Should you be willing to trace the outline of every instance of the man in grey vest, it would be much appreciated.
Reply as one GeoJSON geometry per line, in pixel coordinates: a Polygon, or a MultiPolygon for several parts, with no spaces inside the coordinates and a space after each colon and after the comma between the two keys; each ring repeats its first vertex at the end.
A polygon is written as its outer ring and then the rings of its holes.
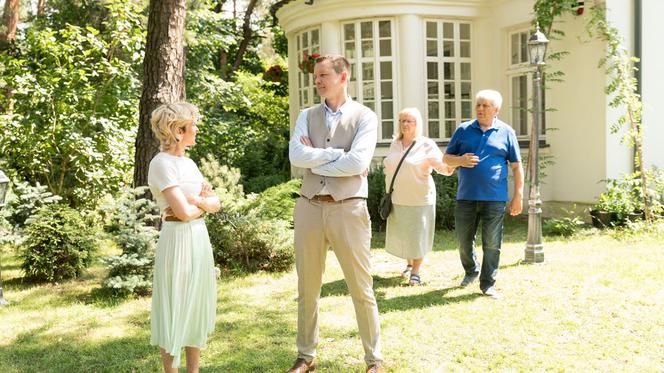
{"type": "Polygon", "coordinates": [[[382,360],[380,342],[380,327],[370,268],[370,250],[371,228],[366,202],[368,191],[366,172],[372,159],[377,139],[377,117],[372,110],[352,100],[347,94],[347,85],[350,79],[350,65],[344,57],[339,55],[325,55],[317,59],[314,71],[314,79],[318,93],[325,102],[300,112],[289,146],[289,157],[292,165],[305,169],[301,193],[294,210],[296,265],[298,277],[298,327],[297,340],[298,358],[288,372],[299,373],[315,369],[316,348],[318,343],[318,306],[327,251],[331,245],[341,266],[354,305],[360,336],[364,347],[367,372],[382,372],[382,360]]]}

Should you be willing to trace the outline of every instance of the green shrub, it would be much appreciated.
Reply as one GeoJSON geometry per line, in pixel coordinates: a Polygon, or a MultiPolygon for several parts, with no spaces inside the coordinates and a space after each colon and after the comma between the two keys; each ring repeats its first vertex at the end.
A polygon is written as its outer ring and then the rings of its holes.
{"type": "Polygon", "coordinates": [[[583,221],[575,216],[570,217],[566,217],[558,219],[556,218],[548,219],[544,221],[542,227],[542,231],[545,236],[556,236],[569,237],[573,235],[579,231],[585,225],[583,221]]]}
{"type": "Polygon", "coordinates": [[[49,192],[47,187],[42,185],[38,182],[33,186],[26,182],[15,182],[13,186],[12,195],[8,200],[3,212],[8,222],[12,225],[14,229],[23,229],[29,217],[37,212],[40,207],[60,201],[60,197],[49,192]]]}
{"type": "Polygon", "coordinates": [[[241,176],[239,170],[225,165],[220,165],[219,161],[211,154],[207,154],[200,162],[200,169],[206,180],[210,183],[219,199],[223,210],[226,211],[235,211],[241,207],[246,201],[242,185],[240,181],[241,176]]]}
{"type": "Polygon", "coordinates": [[[23,261],[22,268],[28,278],[38,281],[44,281],[55,282],[67,279],[79,277],[84,269],[88,267],[92,260],[92,255],[96,248],[96,231],[84,221],[79,212],[69,207],[59,204],[50,204],[40,209],[34,218],[30,219],[26,228],[26,238],[22,245],[24,249],[21,255],[23,261]]]}
{"type": "Polygon", "coordinates": [[[243,207],[241,211],[245,213],[252,211],[263,219],[276,219],[286,221],[292,226],[293,222],[293,211],[295,206],[296,200],[299,196],[301,181],[300,179],[294,179],[287,182],[269,188],[257,195],[246,204],[243,207]]]}
{"type": "Polygon", "coordinates": [[[124,297],[132,294],[139,295],[146,295],[150,293],[152,280],[155,247],[158,231],[149,223],[158,218],[156,204],[151,200],[140,197],[145,194],[146,186],[134,189],[124,189],[115,205],[107,207],[112,211],[111,223],[107,228],[113,239],[122,250],[122,254],[118,256],[110,256],[103,260],[109,267],[109,274],[102,286],[109,290],[111,294],[124,297]]]}
{"type": "Polygon", "coordinates": [[[385,194],[386,187],[385,184],[385,178],[383,166],[382,165],[372,169],[369,173],[368,178],[368,192],[367,207],[370,215],[372,228],[377,231],[384,231],[386,223],[379,215],[379,204],[385,194]]]}
{"type": "Polygon", "coordinates": [[[292,242],[292,232],[289,228],[287,222],[279,220],[264,220],[252,212],[244,214],[236,213],[224,213],[210,214],[205,217],[212,245],[215,262],[224,268],[237,272],[255,272],[261,270],[272,272],[287,271],[291,269],[294,262],[294,252],[292,242]]]}
{"type": "Polygon", "coordinates": [[[442,229],[453,230],[455,226],[454,223],[454,211],[458,182],[457,173],[455,173],[450,176],[444,176],[434,172],[433,175],[434,182],[436,186],[436,229],[442,229]]]}

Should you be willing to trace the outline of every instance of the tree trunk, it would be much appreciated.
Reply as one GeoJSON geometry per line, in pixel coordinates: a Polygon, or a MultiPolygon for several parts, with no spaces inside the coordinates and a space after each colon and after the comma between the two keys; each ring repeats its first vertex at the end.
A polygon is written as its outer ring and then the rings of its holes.
{"type": "Polygon", "coordinates": [[[238,69],[243,59],[243,56],[252,38],[251,21],[251,16],[255,6],[258,0],[250,0],[245,12],[244,18],[243,31],[243,38],[238,50],[232,69],[233,72],[238,69]]]}
{"type": "Polygon", "coordinates": [[[150,122],[150,114],[159,104],[181,101],[185,99],[184,67],[185,61],[183,44],[186,8],[184,0],[151,0],[149,14],[145,56],[143,66],[144,75],[143,80],[143,90],[139,106],[140,120],[135,146],[135,165],[133,182],[135,187],[147,185],[147,174],[150,161],[159,150],[159,144],[151,131],[150,122]]]}
{"type": "Polygon", "coordinates": [[[0,35],[0,41],[11,43],[15,41],[16,37],[16,33],[17,27],[19,20],[19,14],[20,0],[6,0],[4,6],[3,20],[3,24],[6,30],[4,34],[0,35]]]}
{"type": "MultiPolygon", "coordinates": [[[[227,77],[227,75],[228,53],[225,48],[221,48],[219,52],[219,70],[221,78],[225,80],[227,77]]],[[[215,13],[222,13],[224,4],[225,4],[226,0],[218,0],[215,9],[215,13]]]]}
{"type": "Polygon", "coordinates": [[[45,4],[46,0],[38,0],[37,15],[40,16],[45,14],[45,4]]]}

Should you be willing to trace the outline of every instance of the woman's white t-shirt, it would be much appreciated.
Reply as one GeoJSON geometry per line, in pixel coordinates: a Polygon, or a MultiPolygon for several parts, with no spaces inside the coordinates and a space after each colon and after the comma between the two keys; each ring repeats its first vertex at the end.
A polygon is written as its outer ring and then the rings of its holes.
{"type": "MultiPolygon", "coordinates": [[[[395,179],[392,200],[394,204],[409,206],[425,206],[435,204],[436,198],[436,191],[434,182],[431,174],[433,170],[433,163],[442,162],[443,155],[434,141],[426,137],[418,137],[415,144],[401,166],[395,179]]],[[[386,191],[389,191],[390,183],[399,162],[407,149],[407,147],[403,147],[402,141],[397,139],[392,142],[388,154],[383,162],[385,174],[386,191]]],[[[446,175],[450,175],[451,171],[445,170],[436,172],[446,175]]]]}
{"type": "Polygon", "coordinates": [[[148,174],[148,185],[152,194],[155,199],[162,214],[169,205],[163,193],[164,190],[174,186],[179,186],[185,196],[194,195],[199,195],[201,191],[204,179],[200,171],[196,165],[191,159],[184,156],[176,156],[163,152],[159,152],[150,162],[148,174]]]}

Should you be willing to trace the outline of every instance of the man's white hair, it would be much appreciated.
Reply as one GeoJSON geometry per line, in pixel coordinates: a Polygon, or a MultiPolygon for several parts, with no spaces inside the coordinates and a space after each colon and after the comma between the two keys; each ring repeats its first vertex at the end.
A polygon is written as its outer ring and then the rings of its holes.
{"type": "Polygon", "coordinates": [[[501,94],[497,90],[492,90],[486,89],[488,90],[481,90],[476,94],[475,99],[475,104],[480,100],[486,100],[492,102],[495,107],[499,109],[501,108],[503,99],[501,94]]]}

